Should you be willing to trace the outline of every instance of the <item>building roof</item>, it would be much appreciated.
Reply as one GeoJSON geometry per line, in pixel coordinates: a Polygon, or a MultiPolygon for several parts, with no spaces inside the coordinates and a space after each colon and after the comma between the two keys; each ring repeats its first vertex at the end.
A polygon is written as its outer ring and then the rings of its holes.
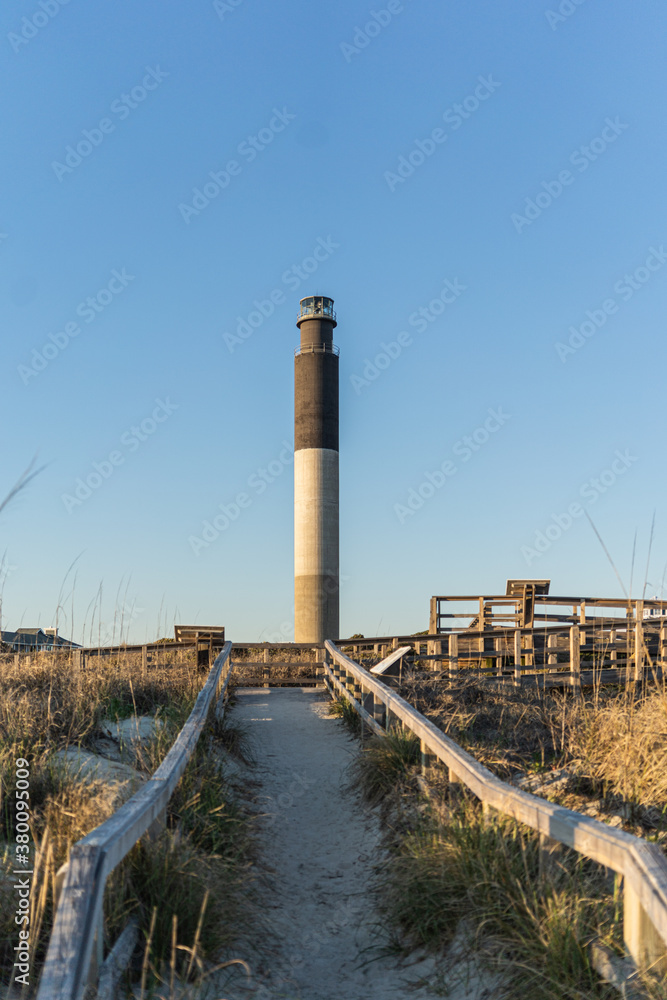
{"type": "Polygon", "coordinates": [[[12,647],[15,651],[26,646],[37,647],[55,646],[73,648],[80,645],[59,635],[56,629],[44,629],[40,627],[21,627],[14,631],[4,630],[0,631],[0,638],[2,642],[12,647]]]}

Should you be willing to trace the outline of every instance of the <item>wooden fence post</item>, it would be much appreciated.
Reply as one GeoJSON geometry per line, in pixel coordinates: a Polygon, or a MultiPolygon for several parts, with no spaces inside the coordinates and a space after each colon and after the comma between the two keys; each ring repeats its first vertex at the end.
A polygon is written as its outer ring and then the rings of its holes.
{"type": "Polygon", "coordinates": [[[420,750],[421,774],[425,777],[433,766],[436,759],[434,755],[429,752],[427,744],[424,740],[420,740],[420,750]]]}
{"type": "MultiPolygon", "coordinates": [[[[478,637],[478,653],[483,654],[485,648],[485,639],[483,634],[486,629],[486,611],[484,599],[481,595],[479,601],[479,630],[482,634],[478,637]]],[[[480,668],[481,666],[481,661],[482,657],[480,654],[480,668]]]]}
{"type": "Polygon", "coordinates": [[[627,883],[627,879],[624,879],[623,894],[623,934],[627,950],[637,966],[641,969],[645,969],[650,966],[652,971],[663,975],[667,970],[667,948],[641,905],[635,892],[627,883]]]}
{"type": "Polygon", "coordinates": [[[97,988],[97,1000],[113,1000],[118,996],[122,978],[129,964],[139,936],[138,925],[138,918],[133,915],[115,942],[111,951],[105,961],[97,988]]]}
{"type": "Polygon", "coordinates": [[[635,682],[643,681],[644,673],[644,624],[643,620],[644,608],[644,601],[638,600],[635,605],[634,651],[634,678],[635,682]]]}
{"type": "Polygon", "coordinates": [[[611,648],[610,655],[611,664],[612,668],[616,668],[617,664],[617,660],[616,637],[617,636],[616,629],[612,628],[610,631],[610,636],[609,640],[611,648]]]}
{"type": "MultiPolygon", "coordinates": [[[[332,697],[335,697],[335,691],[324,666],[322,672],[323,679],[326,689],[328,690],[332,697]]],[[[331,658],[328,650],[324,646],[322,656],[323,664],[331,669],[331,658]]]]}
{"type": "Polygon", "coordinates": [[[579,626],[573,625],[570,629],[570,661],[571,683],[574,695],[578,697],[581,693],[580,649],[580,631],[579,626]]]}
{"type": "Polygon", "coordinates": [[[495,816],[499,815],[497,810],[496,810],[486,801],[482,800],[482,808],[483,818],[486,825],[492,823],[495,816]]]}
{"type": "MultiPolygon", "coordinates": [[[[503,673],[503,655],[497,655],[495,659],[495,674],[501,677],[503,673]]],[[[503,650],[503,638],[496,638],[494,641],[494,647],[497,654],[502,654],[503,650]]]]}
{"type": "Polygon", "coordinates": [[[557,855],[562,855],[563,849],[559,841],[554,839],[543,833],[539,833],[539,873],[542,878],[553,873],[558,868],[555,863],[557,855]]]}
{"type": "Polygon", "coordinates": [[[521,686],[521,667],[522,645],[521,629],[516,629],[514,633],[514,682],[516,686],[521,686]]]}
{"type": "MultiPolygon", "coordinates": [[[[587,643],[594,644],[594,634],[587,632],[586,627],[579,627],[579,634],[580,658],[581,661],[581,647],[586,645],[587,643]],[[589,643],[589,638],[590,640],[592,635],[592,641],[593,642],[589,643]]],[[[594,658],[592,662],[594,663],[594,658]]]]}
{"type": "MultiPolygon", "coordinates": [[[[359,681],[358,688],[358,695],[355,694],[359,703],[368,713],[369,707],[367,703],[368,696],[368,692],[365,686],[359,681]]],[[[366,728],[366,722],[363,716],[359,712],[360,733],[360,737],[362,741],[364,740],[366,728]]]]}
{"type": "Polygon", "coordinates": [[[268,646],[266,646],[263,651],[263,688],[269,688],[270,684],[269,677],[270,679],[270,668],[269,663],[270,651],[268,646]]]}
{"type": "Polygon", "coordinates": [[[373,695],[373,707],[372,712],[375,722],[380,726],[382,726],[384,722],[384,703],[375,695],[373,695]]]}
{"type": "Polygon", "coordinates": [[[438,633],[438,603],[436,597],[431,597],[430,602],[429,625],[429,633],[432,635],[438,633]]]}
{"type": "Polygon", "coordinates": [[[147,670],[148,662],[148,652],[147,645],[143,645],[141,652],[141,666],[142,672],[145,676],[147,670]]]}
{"type": "Polygon", "coordinates": [[[634,615],[631,603],[628,601],[626,612],[625,650],[626,681],[630,681],[630,668],[633,662],[634,646],[634,615]]]}
{"type": "Polygon", "coordinates": [[[459,666],[458,651],[458,633],[451,633],[449,637],[449,676],[450,682],[454,682],[458,675],[459,666]]]}
{"type": "Polygon", "coordinates": [[[100,905],[99,912],[96,919],[96,926],[92,952],[87,977],[87,986],[96,991],[98,981],[104,962],[104,922],[103,905],[100,905]]]}
{"type": "Polygon", "coordinates": [[[551,671],[555,664],[557,668],[557,654],[555,650],[557,647],[557,637],[555,633],[550,633],[547,638],[548,660],[547,666],[549,671],[551,671]]]}
{"type": "MultiPolygon", "coordinates": [[[[525,667],[533,667],[535,662],[535,656],[533,652],[524,654],[525,667]]],[[[529,648],[535,650],[535,632],[533,627],[531,624],[531,629],[528,635],[529,648]]]]}
{"type": "Polygon", "coordinates": [[[392,643],[391,648],[393,651],[398,649],[399,647],[399,642],[397,637],[393,637],[395,638],[392,638],[392,643]]]}

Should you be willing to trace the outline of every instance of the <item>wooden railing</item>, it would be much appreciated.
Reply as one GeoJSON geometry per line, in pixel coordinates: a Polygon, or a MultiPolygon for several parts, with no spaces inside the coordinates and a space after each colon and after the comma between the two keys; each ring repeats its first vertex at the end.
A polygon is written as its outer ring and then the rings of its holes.
{"type": "Polygon", "coordinates": [[[545,850],[554,842],[565,845],[622,876],[624,901],[623,933],[628,952],[638,967],[667,971],[667,859],[660,848],[637,837],[508,785],[478,762],[397,694],[348,657],[332,641],[326,641],[325,679],[333,696],[336,691],[344,696],[373,731],[381,735],[398,722],[421,740],[422,768],[427,769],[433,757],[446,767],[450,782],[465,785],[482,803],[485,811],[493,810],[511,817],[538,832],[545,850]]]}
{"type": "Polygon", "coordinates": [[[160,663],[161,655],[184,651],[195,651],[198,664],[212,664],[216,652],[221,648],[222,643],[217,645],[207,638],[189,642],[158,642],[143,644],[130,644],[124,643],[113,646],[96,645],[84,647],[63,646],[52,649],[39,648],[0,654],[1,662],[13,662],[16,667],[28,666],[32,663],[69,660],[74,669],[85,669],[93,658],[97,661],[114,657],[141,653],[141,666],[143,670],[160,663]]]}
{"type": "MultiPolygon", "coordinates": [[[[90,833],[71,848],[36,1000],[80,1000],[86,985],[95,984],[102,969],[103,945],[103,899],[107,877],[151,826],[164,824],[167,804],[193,753],[205,723],[214,704],[223,710],[225,693],[233,667],[230,659],[232,643],[227,641],[217,657],[188,719],[162,763],[149,781],[108,820],[90,833]]],[[[120,936],[106,966],[106,979],[121,952],[127,953],[132,927],[120,936]]]]}
{"type": "Polygon", "coordinates": [[[235,659],[237,670],[237,683],[244,687],[249,686],[277,687],[288,686],[312,686],[321,683],[322,659],[323,649],[320,643],[268,642],[235,643],[235,659]]]}
{"type": "Polygon", "coordinates": [[[348,640],[338,644],[351,650],[352,656],[378,658],[401,644],[409,644],[408,656],[414,661],[424,661],[437,671],[446,671],[453,681],[463,667],[513,684],[534,683],[544,687],[569,686],[575,689],[595,683],[619,683],[643,680],[648,671],[658,677],[667,674],[667,623],[639,617],[626,622],[621,620],[589,621],[577,625],[454,631],[444,634],[348,640]]]}
{"type": "Polygon", "coordinates": [[[557,596],[541,593],[537,581],[515,581],[529,586],[512,588],[514,593],[496,596],[482,595],[433,596],[430,601],[429,630],[433,634],[444,630],[443,623],[455,619],[467,619],[469,623],[476,622],[481,628],[498,626],[529,627],[536,621],[550,622],[583,623],[591,612],[602,611],[606,614],[615,616],[617,620],[643,617],[645,612],[664,616],[667,612],[667,601],[655,599],[603,598],[557,596]],[[451,605],[466,605],[475,609],[455,612],[443,611],[442,607],[451,607],[451,605]]]}

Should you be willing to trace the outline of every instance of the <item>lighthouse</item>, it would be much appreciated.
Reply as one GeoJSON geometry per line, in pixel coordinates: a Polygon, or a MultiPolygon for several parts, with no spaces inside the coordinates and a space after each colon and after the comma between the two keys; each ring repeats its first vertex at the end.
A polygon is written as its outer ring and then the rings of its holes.
{"type": "Polygon", "coordinates": [[[295,487],[294,511],[295,519],[295,642],[318,642],[339,637],[339,350],[333,343],[333,331],[337,324],[333,300],[325,296],[312,296],[301,299],[297,323],[300,333],[300,345],[295,352],[295,444],[294,465],[295,487]]]}

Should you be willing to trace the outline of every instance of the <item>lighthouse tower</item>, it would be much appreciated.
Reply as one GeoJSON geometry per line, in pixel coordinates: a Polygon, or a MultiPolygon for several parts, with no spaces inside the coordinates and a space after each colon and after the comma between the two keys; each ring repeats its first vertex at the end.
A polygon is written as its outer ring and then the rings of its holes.
{"type": "Polygon", "coordinates": [[[339,637],[339,352],[333,342],[333,331],[337,324],[332,299],[324,296],[314,296],[301,299],[297,325],[300,331],[300,345],[295,354],[295,642],[318,642],[339,637]]]}

